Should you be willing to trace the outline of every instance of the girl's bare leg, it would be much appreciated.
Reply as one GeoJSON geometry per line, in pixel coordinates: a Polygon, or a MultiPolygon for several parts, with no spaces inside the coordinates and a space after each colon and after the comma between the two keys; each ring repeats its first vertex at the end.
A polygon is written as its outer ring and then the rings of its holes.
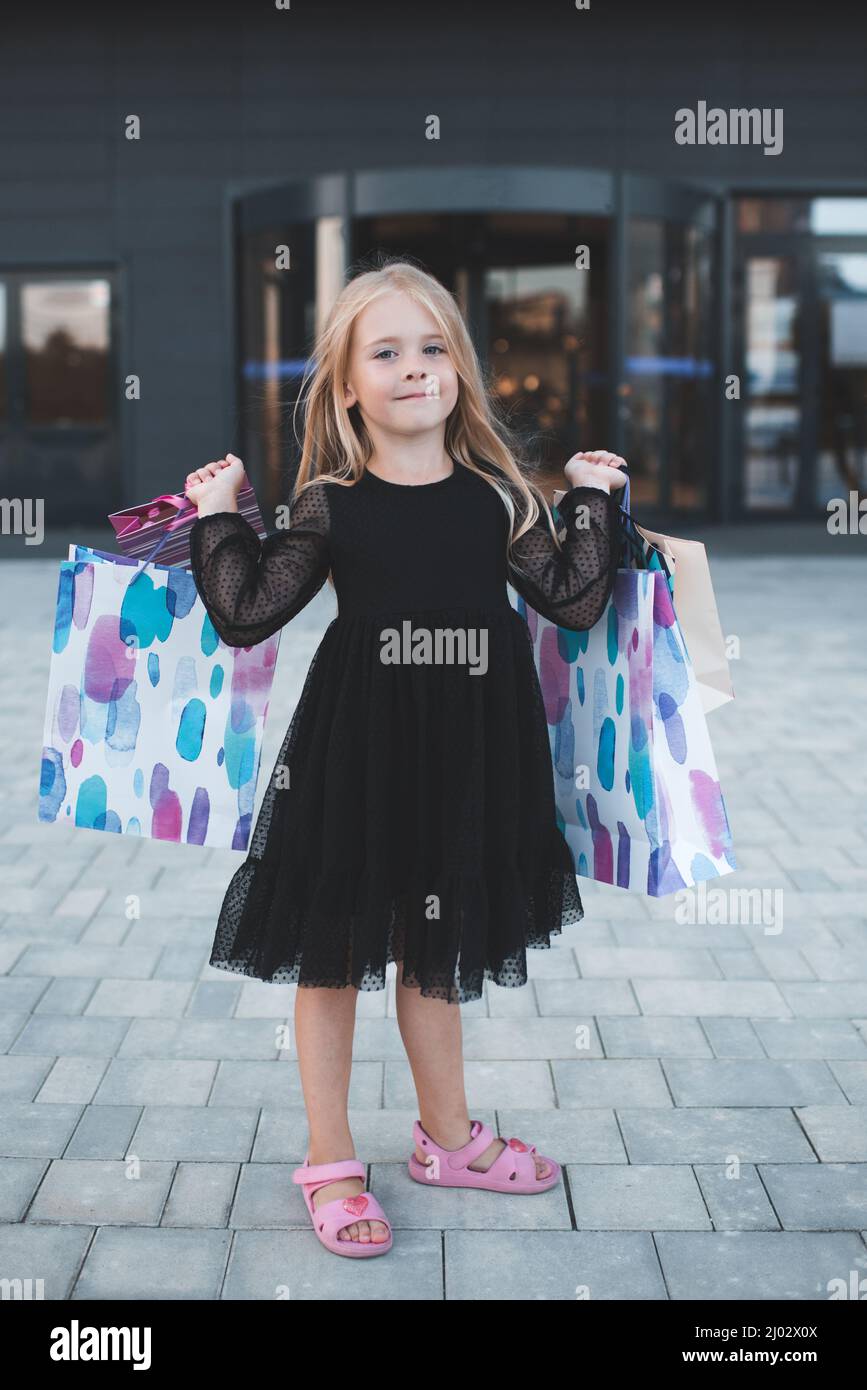
{"type": "MultiPolygon", "coordinates": [[[[396,1006],[399,1029],[410,1064],[419,1103],[419,1119],[424,1129],[442,1147],[452,1150],[463,1147],[470,1139],[471,1127],[464,1085],[460,1005],[422,996],[419,989],[403,984],[403,963],[399,962],[397,968],[396,1006]]],[[[505,1141],[497,1139],[469,1166],[478,1172],[487,1170],[505,1146],[505,1141]]],[[[538,1178],[548,1175],[549,1167],[544,1160],[534,1155],[538,1178]]],[[[416,1147],[416,1155],[421,1162],[427,1162],[427,1156],[416,1147]]]]}
{"type": "MultiPolygon", "coordinates": [[[[356,1157],[348,1120],[348,1103],[354,1027],[358,990],[353,987],[335,988],[301,986],[295,994],[295,1036],[309,1131],[308,1157],[311,1165],[334,1162],[356,1157]]],[[[338,1238],[367,1243],[381,1243],[388,1239],[388,1228],[379,1220],[363,1221],[350,1223],[339,1232],[338,1238]]],[[[363,1178],[351,1178],[327,1184],[313,1195],[314,1208],[333,1199],[356,1196],[365,1190],[363,1178]]]]}

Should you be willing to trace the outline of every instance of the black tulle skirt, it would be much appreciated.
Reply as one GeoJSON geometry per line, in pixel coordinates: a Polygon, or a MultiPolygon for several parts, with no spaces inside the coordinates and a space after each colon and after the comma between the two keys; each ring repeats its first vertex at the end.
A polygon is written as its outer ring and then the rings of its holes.
{"type": "Polygon", "coordinates": [[[317,650],[262,801],[247,856],[228,884],[210,957],[210,965],[263,980],[336,988],[383,989],[387,964],[402,961],[402,981],[424,995],[462,1003],[479,998],[486,978],[504,987],[527,983],[526,948],[546,948],[564,924],[584,917],[572,855],[557,825],[547,727],[528,629],[523,619],[508,605],[492,611],[446,609],[416,613],[339,616],[330,624],[317,650]],[[467,665],[384,665],[379,656],[382,628],[408,619],[425,628],[485,627],[488,635],[487,672],[472,676],[467,665]]]}

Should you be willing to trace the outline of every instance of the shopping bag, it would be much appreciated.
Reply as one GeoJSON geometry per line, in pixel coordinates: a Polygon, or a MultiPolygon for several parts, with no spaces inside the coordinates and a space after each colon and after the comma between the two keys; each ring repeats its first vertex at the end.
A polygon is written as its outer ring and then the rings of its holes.
{"type": "Polygon", "coordinates": [[[708,713],[735,698],[727,655],[705,547],[700,541],[668,536],[635,526],[645,540],[662,551],[673,565],[674,579],[673,604],[699,686],[704,712],[708,713]]]}
{"type": "MultiPolygon", "coordinates": [[[[557,822],[573,854],[577,875],[659,898],[737,869],[730,827],[698,685],[672,603],[669,577],[664,568],[635,568],[639,557],[626,547],[605,612],[590,631],[574,631],[556,626],[516,595],[515,607],[528,623],[545,709],[554,773],[557,822]]],[[[629,522],[628,483],[621,514],[625,525],[629,522]]]]}
{"type": "Polygon", "coordinates": [[[220,641],[188,571],[72,545],[68,561],[61,561],[45,717],[38,816],[44,822],[66,821],[80,827],[242,851],[248,847],[263,736],[280,637],[279,632],[250,648],[233,648],[220,641]]]}
{"type": "MultiPolygon", "coordinates": [[[[158,539],[164,540],[160,550],[161,564],[190,568],[190,532],[197,515],[197,507],[183,494],[164,494],[147,502],[110,514],[108,518],[114,528],[118,546],[122,552],[135,558],[145,558],[158,539]]],[[[266,534],[255,495],[249,483],[245,483],[237,495],[237,508],[262,540],[266,534]]]]}
{"type": "MultiPolygon", "coordinates": [[[[735,698],[705,545],[697,541],[664,535],[638,525],[630,517],[623,522],[628,533],[635,536],[645,555],[646,563],[642,568],[661,569],[666,573],[676,615],[697,679],[703,708],[706,714],[735,698]]],[[[559,489],[553,493],[555,505],[566,493],[559,489]]]]}

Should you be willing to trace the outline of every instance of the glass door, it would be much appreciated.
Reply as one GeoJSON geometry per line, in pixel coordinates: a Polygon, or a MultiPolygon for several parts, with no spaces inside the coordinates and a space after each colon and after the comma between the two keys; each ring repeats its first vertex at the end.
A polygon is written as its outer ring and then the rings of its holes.
{"type": "Polygon", "coordinates": [[[740,238],[735,298],[739,370],[742,386],[741,439],[741,493],[743,513],[809,517],[825,515],[829,499],[867,494],[867,238],[835,238],[833,245],[800,227],[791,234],[753,234],[740,238]]]}
{"type": "Polygon", "coordinates": [[[7,499],[50,499],[51,511],[43,518],[46,528],[73,522],[105,522],[108,513],[122,504],[117,402],[118,395],[116,347],[118,333],[115,277],[112,271],[61,271],[0,273],[0,490],[7,499]]]}
{"type": "Polygon", "coordinates": [[[626,174],[622,180],[622,238],[619,260],[619,286],[613,302],[621,304],[617,428],[621,452],[630,463],[631,499],[636,509],[701,513],[711,507],[710,481],[717,468],[714,341],[718,199],[705,190],[626,174]]]}
{"type": "Polygon", "coordinates": [[[346,179],[336,175],[288,183],[247,194],[237,200],[235,214],[237,270],[236,339],[240,344],[236,393],[243,428],[236,448],[255,487],[266,527],[273,524],[273,511],[290,496],[301,452],[292,421],[305,370],[308,366],[317,329],[343,285],[347,259],[346,179]]]}
{"type": "Polygon", "coordinates": [[[818,331],[816,337],[819,360],[817,376],[818,389],[817,452],[813,502],[824,511],[830,498],[847,498],[854,491],[859,499],[867,494],[867,246],[861,250],[818,250],[816,255],[818,331]]]}
{"type": "Polygon", "coordinates": [[[805,429],[805,405],[809,388],[809,361],[805,354],[806,270],[803,254],[791,245],[754,238],[741,260],[738,277],[741,330],[738,358],[741,389],[741,500],[745,513],[800,511],[811,463],[805,429]]]}
{"type": "Polygon", "coordinates": [[[609,340],[607,294],[611,219],[605,216],[561,213],[437,213],[357,217],[353,223],[353,260],[380,250],[415,257],[451,290],[458,301],[502,415],[522,439],[538,483],[548,492],[563,483],[562,468],[576,450],[605,447],[607,425],[609,340]]]}

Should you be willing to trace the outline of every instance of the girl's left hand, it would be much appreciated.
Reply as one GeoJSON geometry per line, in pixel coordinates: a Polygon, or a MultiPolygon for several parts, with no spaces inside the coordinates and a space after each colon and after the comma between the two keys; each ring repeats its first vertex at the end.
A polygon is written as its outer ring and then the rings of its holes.
{"type": "Polygon", "coordinates": [[[625,459],[608,451],[599,450],[574,454],[566,464],[564,470],[571,487],[588,486],[596,486],[609,493],[625,487],[626,475],[618,470],[627,463],[625,459]]]}

